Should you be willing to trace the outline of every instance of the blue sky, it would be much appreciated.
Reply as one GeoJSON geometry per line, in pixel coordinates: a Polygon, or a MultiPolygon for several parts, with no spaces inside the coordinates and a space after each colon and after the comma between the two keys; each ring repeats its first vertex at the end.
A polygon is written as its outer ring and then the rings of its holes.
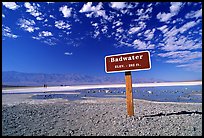
{"type": "Polygon", "coordinates": [[[2,2],[2,71],[16,71],[34,73],[72,73],[102,76],[119,76],[123,77],[125,73],[119,73],[107,74],[105,71],[105,65],[104,60],[105,56],[116,54],[143,51],[150,51],[152,67],[150,70],[132,72],[133,77],[144,78],[151,78],[174,81],[197,80],[202,80],[202,2],[144,2],[74,2],[2,2]]]}

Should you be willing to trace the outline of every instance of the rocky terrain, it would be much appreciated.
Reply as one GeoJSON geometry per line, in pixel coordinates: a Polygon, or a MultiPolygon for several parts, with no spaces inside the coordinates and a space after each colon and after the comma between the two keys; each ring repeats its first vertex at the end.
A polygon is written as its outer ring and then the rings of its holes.
{"type": "Polygon", "coordinates": [[[198,136],[202,136],[202,103],[173,103],[153,102],[135,99],[134,102],[134,116],[131,117],[127,116],[125,98],[87,98],[84,100],[78,100],[72,101],[61,99],[51,99],[44,101],[38,100],[38,102],[32,100],[14,104],[2,104],[2,136],[59,136],[63,135],[68,136],[107,136],[148,136],[198,136]]]}

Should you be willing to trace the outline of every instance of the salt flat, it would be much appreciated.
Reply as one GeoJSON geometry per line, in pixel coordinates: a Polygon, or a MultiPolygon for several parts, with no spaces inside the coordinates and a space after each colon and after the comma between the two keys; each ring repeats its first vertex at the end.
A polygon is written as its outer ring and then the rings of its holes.
{"type": "MultiPolygon", "coordinates": [[[[80,90],[87,89],[104,88],[119,88],[126,87],[125,84],[110,84],[106,85],[85,85],[67,86],[51,86],[46,88],[42,87],[36,88],[30,88],[16,89],[2,90],[2,93],[20,93],[27,92],[25,93],[34,92],[47,92],[51,91],[54,92],[61,91],[69,91],[80,90]]],[[[198,85],[202,85],[202,81],[194,81],[190,82],[170,82],[152,83],[141,83],[133,84],[132,87],[151,87],[168,86],[185,86],[198,85]]]]}

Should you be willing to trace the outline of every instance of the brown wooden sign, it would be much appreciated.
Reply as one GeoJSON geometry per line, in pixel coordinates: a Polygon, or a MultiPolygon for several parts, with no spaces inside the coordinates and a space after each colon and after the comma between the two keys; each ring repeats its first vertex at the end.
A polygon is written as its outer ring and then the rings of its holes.
{"type": "Polygon", "coordinates": [[[105,70],[107,73],[120,72],[134,71],[143,70],[149,70],[151,67],[150,55],[149,51],[142,51],[138,52],[128,53],[114,55],[110,55],[105,57],[105,70]]]}
{"type": "Polygon", "coordinates": [[[131,71],[142,70],[148,70],[151,68],[150,55],[149,51],[141,51],[139,52],[127,53],[114,55],[110,55],[105,57],[105,69],[107,73],[120,72],[125,72],[126,90],[126,98],[127,108],[127,112],[129,116],[133,116],[134,114],[134,107],[132,89],[132,80],[131,71]]]}

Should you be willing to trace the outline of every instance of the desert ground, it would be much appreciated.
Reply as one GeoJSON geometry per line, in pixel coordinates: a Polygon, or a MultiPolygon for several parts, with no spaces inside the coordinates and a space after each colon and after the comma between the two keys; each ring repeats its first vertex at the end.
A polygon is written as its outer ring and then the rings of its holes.
{"type": "Polygon", "coordinates": [[[88,91],[89,95],[79,97],[80,92],[72,89],[69,91],[53,91],[57,89],[56,87],[52,90],[50,87],[49,91],[40,91],[45,88],[31,88],[39,91],[31,91],[24,89],[16,89],[2,90],[2,135],[5,136],[84,136],[141,136],[202,136],[202,103],[171,102],[161,102],[138,99],[134,99],[134,116],[128,116],[127,113],[125,95],[119,96],[112,95],[111,97],[96,97],[92,96],[94,91],[88,91]],[[64,96],[66,95],[68,98],[59,97],[60,94],[64,96]],[[57,96],[51,98],[49,97],[56,94],[57,96]],[[39,98],[33,98],[37,96],[39,98]]]}

